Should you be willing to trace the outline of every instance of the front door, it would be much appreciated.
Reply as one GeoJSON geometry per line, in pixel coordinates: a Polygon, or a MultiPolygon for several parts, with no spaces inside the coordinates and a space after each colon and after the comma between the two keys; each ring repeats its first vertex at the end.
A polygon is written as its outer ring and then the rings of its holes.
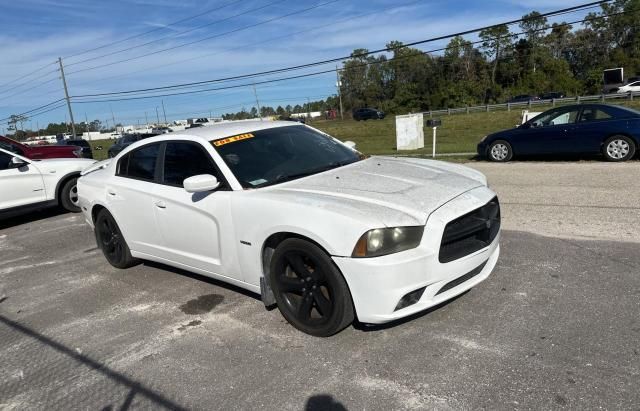
{"type": "Polygon", "coordinates": [[[551,110],[537,117],[528,123],[518,134],[514,149],[517,154],[548,154],[552,153],[557,154],[570,153],[574,151],[572,144],[572,136],[571,132],[581,109],[578,107],[568,107],[551,110]]]}
{"type": "Polygon", "coordinates": [[[154,208],[158,226],[161,232],[164,250],[170,260],[211,273],[228,277],[242,281],[238,273],[228,271],[235,254],[234,233],[231,219],[230,198],[233,192],[228,188],[209,153],[199,143],[188,141],[168,141],[164,149],[164,157],[161,182],[154,190],[154,208]],[[214,175],[222,183],[218,189],[208,193],[190,193],[184,190],[183,182],[186,178],[204,174],[214,175]]]}
{"type": "Polygon", "coordinates": [[[0,151],[0,210],[42,202],[46,200],[46,194],[43,179],[39,169],[26,159],[21,158],[27,164],[18,168],[12,166],[11,161],[14,156],[4,151],[0,151]]]}

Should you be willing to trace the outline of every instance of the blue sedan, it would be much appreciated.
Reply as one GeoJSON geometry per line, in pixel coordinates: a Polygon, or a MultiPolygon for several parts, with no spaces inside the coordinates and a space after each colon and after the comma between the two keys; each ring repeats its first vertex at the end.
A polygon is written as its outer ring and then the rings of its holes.
{"type": "Polygon", "coordinates": [[[514,129],[501,131],[487,136],[477,145],[478,155],[497,162],[507,162],[516,156],[531,155],[564,154],[602,154],[606,160],[619,162],[631,159],[640,145],[640,112],[626,107],[601,104],[583,104],[559,107],[549,110],[535,117],[514,129]]]}

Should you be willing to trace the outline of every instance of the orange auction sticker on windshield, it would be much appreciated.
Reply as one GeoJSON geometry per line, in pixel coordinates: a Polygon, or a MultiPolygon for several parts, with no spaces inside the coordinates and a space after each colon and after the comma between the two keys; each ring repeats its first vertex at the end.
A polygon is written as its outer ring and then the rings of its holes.
{"type": "Polygon", "coordinates": [[[212,141],[213,145],[217,147],[220,146],[231,143],[251,138],[255,137],[254,136],[254,135],[250,133],[244,133],[246,134],[242,134],[218,140],[212,141]]]}

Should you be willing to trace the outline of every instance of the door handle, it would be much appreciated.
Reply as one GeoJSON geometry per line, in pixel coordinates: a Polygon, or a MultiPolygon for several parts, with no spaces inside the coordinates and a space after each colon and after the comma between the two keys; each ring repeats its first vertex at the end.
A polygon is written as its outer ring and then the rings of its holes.
{"type": "Polygon", "coordinates": [[[116,195],[116,192],[112,189],[108,189],[107,192],[109,195],[114,196],[116,195]]]}
{"type": "Polygon", "coordinates": [[[159,208],[164,209],[166,208],[166,204],[162,201],[156,201],[154,204],[159,208]]]}

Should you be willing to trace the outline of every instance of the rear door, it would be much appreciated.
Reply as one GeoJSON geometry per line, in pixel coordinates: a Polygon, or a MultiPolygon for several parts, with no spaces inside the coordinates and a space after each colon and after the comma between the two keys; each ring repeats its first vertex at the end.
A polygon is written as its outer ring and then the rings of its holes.
{"type": "Polygon", "coordinates": [[[131,250],[160,257],[162,253],[161,238],[155,219],[153,205],[153,190],[157,184],[158,166],[161,143],[152,143],[135,149],[120,158],[117,165],[116,174],[109,182],[106,188],[109,207],[131,250]]]}
{"type": "Polygon", "coordinates": [[[620,130],[624,129],[624,120],[616,120],[613,114],[606,111],[607,110],[596,106],[585,106],[576,124],[572,127],[570,132],[574,150],[577,153],[600,153],[603,141],[616,127],[616,123],[620,125],[620,130]]]}
{"type": "Polygon", "coordinates": [[[5,151],[0,151],[0,210],[42,202],[46,200],[46,196],[43,178],[39,170],[34,164],[23,158],[27,165],[17,168],[11,166],[11,160],[14,156],[5,151]]]}
{"type": "Polygon", "coordinates": [[[162,237],[163,247],[169,259],[184,265],[242,281],[238,272],[231,272],[230,267],[237,267],[235,245],[233,226],[231,218],[230,199],[232,192],[206,148],[199,143],[191,141],[178,140],[167,142],[163,149],[162,173],[160,179],[161,184],[154,188],[153,208],[162,237]],[[222,183],[218,189],[208,193],[189,193],[183,189],[183,182],[186,178],[203,174],[213,175],[222,183]]]}

